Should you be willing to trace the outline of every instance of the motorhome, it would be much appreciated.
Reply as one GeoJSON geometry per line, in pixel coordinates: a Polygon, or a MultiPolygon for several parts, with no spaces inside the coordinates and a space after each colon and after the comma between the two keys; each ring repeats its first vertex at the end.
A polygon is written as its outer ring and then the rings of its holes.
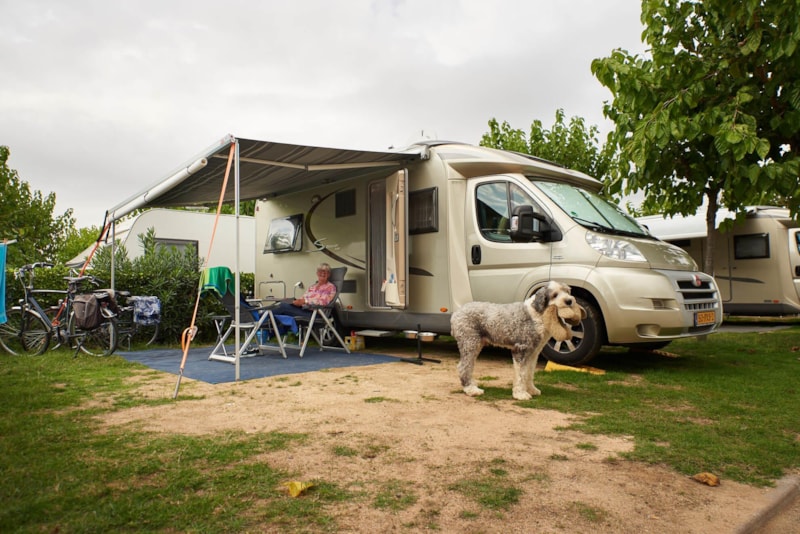
{"type": "MultiPolygon", "coordinates": [[[[406,151],[417,155],[392,168],[364,171],[364,164],[347,164],[348,151],[331,152],[334,165],[318,165],[330,178],[299,184],[278,194],[263,195],[256,205],[256,296],[263,299],[291,297],[313,281],[317,263],[348,267],[336,320],[340,330],[376,333],[419,329],[449,335],[451,313],[469,301],[511,302],[524,300],[552,279],[567,283],[587,314],[572,340],[551,343],[543,350],[547,358],[563,364],[583,364],[596,355],[604,344],[656,348],[679,338],[712,334],[722,321],[721,295],[713,278],[700,271],[688,252],[651,235],[620,209],[598,195],[602,184],[592,177],[528,155],[458,143],[432,141],[417,144],[406,151]]],[[[308,174],[312,165],[265,160],[276,158],[250,156],[250,164],[266,163],[308,174]]]]}
{"type": "MultiPolygon", "coordinates": [[[[776,316],[800,314],[800,232],[798,222],[791,217],[789,210],[776,207],[751,207],[746,210],[743,220],[734,223],[729,231],[717,231],[713,254],[714,276],[718,284],[725,314],[748,316],[776,316]]],[[[695,216],[677,216],[669,218],[659,215],[638,218],[655,236],[681,247],[689,253],[699,265],[703,265],[707,238],[706,215],[704,210],[695,216]]],[[[717,228],[724,219],[736,219],[735,214],[723,209],[717,213],[717,228]]]]}

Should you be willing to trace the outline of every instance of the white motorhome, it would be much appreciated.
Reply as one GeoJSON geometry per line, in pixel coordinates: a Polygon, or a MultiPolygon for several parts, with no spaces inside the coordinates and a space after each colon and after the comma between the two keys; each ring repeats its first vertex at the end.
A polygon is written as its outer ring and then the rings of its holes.
{"type": "MultiPolygon", "coordinates": [[[[337,319],[340,330],[400,331],[415,328],[449,335],[451,313],[469,301],[513,302],[523,300],[552,279],[567,283],[588,314],[570,342],[552,343],[544,349],[546,357],[560,363],[579,364],[591,360],[604,344],[660,347],[675,339],[712,333],[723,321],[720,294],[713,277],[698,271],[695,261],[684,250],[655,238],[621,210],[596,195],[602,184],[587,175],[526,155],[457,143],[426,142],[407,149],[420,157],[403,162],[401,168],[364,172],[363,164],[347,164],[349,151],[331,152],[334,165],[318,165],[328,178],[262,197],[256,204],[256,297],[281,298],[314,281],[315,266],[321,262],[348,267],[337,319]]],[[[268,157],[241,159],[255,166],[261,164],[309,175],[312,166],[297,163],[305,153],[294,150],[298,155],[292,163],[267,161],[268,157]]]]}
{"type": "MultiPolygon", "coordinates": [[[[132,260],[143,255],[144,250],[139,240],[139,236],[147,233],[148,229],[154,228],[157,246],[172,247],[181,250],[192,244],[200,258],[205,258],[209,251],[209,242],[216,215],[212,213],[181,210],[157,208],[144,211],[133,217],[117,222],[114,228],[114,239],[125,247],[128,258],[132,260]]],[[[233,215],[219,215],[218,230],[222,237],[216,241],[208,259],[208,266],[232,265],[232,259],[236,253],[235,241],[228,237],[234,233],[237,222],[233,215]]],[[[241,272],[254,272],[255,264],[255,252],[253,248],[255,237],[255,217],[239,216],[239,225],[241,234],[240,267],[241,272]]],[[[94,246],[90,247],[68,262],[68,266],[81,267],[94,246]]],[[[112,237],[109,231],[108,240],[112,237]]]]}
{"type": "MultiPolygon", "coordinates": [[[[717,232],[714,249],[714,272],[723,302],[723,310],[725,314],[751,316],[775,316],[800,314],[800,230],[797,222],[791,218],[789,210],[775,207],[752,207],[747,209],[744,219],[734,225],[729,232],[717,232]]],[[[669,218],[659,215],[638,218],[639,223],[648,227],[653,234],[686,250],[700,266],[704,263],[705,245],[707,237],[705,210],[701,213],[687,217],[677,216],[669,218]]],[[[717,215],[717,226],[726,219],[736,219],[735,214],[721,208],[717,215]]]]}

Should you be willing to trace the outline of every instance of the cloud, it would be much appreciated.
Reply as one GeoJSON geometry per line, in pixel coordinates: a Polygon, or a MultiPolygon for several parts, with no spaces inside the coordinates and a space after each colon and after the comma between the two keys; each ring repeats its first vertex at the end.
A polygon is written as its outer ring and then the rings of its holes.
{"type": "Polygon", "coordinates": [[[0,1],[0,52],[3,58],[4,82],[0,87],[0,144],[8,145],[12,153],[9,164],[36,189],[56,192],[59,210],[74,208],[80,226],[100,225],[104,211],[170,173],[177,166],[228,133],[243,137],[292,143],[378,150],[406,144],[421,134],[477,144],[490,119],[507,120],[515,128],[527,129],[534,118],[551,125],[556,109],[609,129],[601,106],[610,96],[590,74],[591,59],[607,56],[616,47],[641,50],[638,4],[625,0],[597,2],[588,0],[546,1],[421,0],[369,1],[302,0],[287,2],[136,1],[130,2],[30,0],[25,2],[0,1]]]}

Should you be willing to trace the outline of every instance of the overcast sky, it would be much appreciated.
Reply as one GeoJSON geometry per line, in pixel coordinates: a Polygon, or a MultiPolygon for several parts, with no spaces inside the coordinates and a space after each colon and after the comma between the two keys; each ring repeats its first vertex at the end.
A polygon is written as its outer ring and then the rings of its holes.
{"type": "Polygon", "coordinates": [[[526,131],[535,118],[550,127],[559,108],[607,131],[612,127],[602,116],[602,104],[612,96],[590,73],[591,60],[609,55],[616,48],[642,52],[639,0],[237,0],[217,3],[204,0],[171,1],[0,0],[0,144],[11,147],[9,166],[36,190],[56,193],[58,214],[72,207],[79,226],[101,225],[105,211],[154,183],[227,134],[266,141],[371,150],[405,146],[424,134],[429,137],[477,144],[492,117],[526,131]]]}

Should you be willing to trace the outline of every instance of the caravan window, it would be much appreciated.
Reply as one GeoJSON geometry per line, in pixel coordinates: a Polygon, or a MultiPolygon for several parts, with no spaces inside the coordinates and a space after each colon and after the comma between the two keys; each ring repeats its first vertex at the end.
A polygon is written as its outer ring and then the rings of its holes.
{"type": "Polygon", "coordinates": [[[264,254],[271,253],[280,253],[302,250],[302,236],[303,214],[298,214],[286,217],[273,219],[270,223],[267,239],[263,251],[264,254]]]}
{"type": "Polygon", "coordinates": [[[768,234],[752,234],[744,235],[734,236],[734,253],[735,259],[752,259],[769,258],[770,254],[768,234]]]}
{"type": "Polygon", "coordinates": [[[195,258],[198,256],[198,240],[188,240],[164,238],[155,238],[155,244],[156,250],[170,250],[183,253],[191,247],[193,250],[195,258]]]}
{"type": "Polygon", "coordinates": [[[477,219],[481,234],[489,240],[501,242],[511,242],[509,231],[510,214],[514,207],[522,205],[531,205],[536,213],[541,213],[542,211],[534,200],[521,188],[515,184],[508,182],[492,182],[479,185],[476,189],[476,203],[477,219]]]}

